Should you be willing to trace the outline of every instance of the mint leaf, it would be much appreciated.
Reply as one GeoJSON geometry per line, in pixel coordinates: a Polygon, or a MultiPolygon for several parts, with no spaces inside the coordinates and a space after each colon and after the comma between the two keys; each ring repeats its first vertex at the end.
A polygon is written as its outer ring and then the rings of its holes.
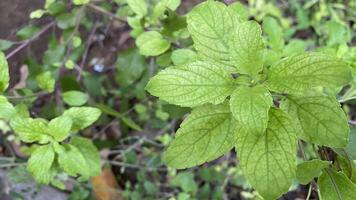
{"type": "Polygon", "coordinates": [[[97,149],[94,145],[91,140],[81,137],[73,137],[70,142],[70,143],[78,149],[85,159],[88,166],[91,166],[87,169],[89,170],[88,173],[89,176],[95,176],[99,175],[101,170],[100,161],[100,157],[99,153],[97,149]]]}
{"type": "Polygon", "coordinates": [[[226,5],[220,2],[210,1],[202,3],[192,9],[192,11],[187,15],[188,30],[190,33],[194,42],[194,46],[198,53],[202,58],[206,60],[213,61],[227,65],[233,64],[230,59],[231,41],[231,37],[234,33],[234,29],[237,25],[241,21],[238,15],[232,9],[228,9],[226,5]]]}
{"type": "Polygon", "coordinates": [[[335,199],[343,200],[341,199],[349,200],[356,199],[356,185],[347,178],[346,175],[341,172],[336,172],[335,170],[331,169],[326,169],[319,178],[318,183],[322,199],[325,200],[337,200],[335,199]]]}
{"type": "Polygon", "coordinates": [[[36,76],[36,80],[39,88],[40,88],[47,91],[48,92],[54,92],[55,80],[51,72],[50,71],[46,71],[36,76]]]}
{"type": "Polygon", "coordinates": [[[280,26],[275,18],[267,16],[268,17],[264,17],[263,22],[263,30],[267,35],[268,39],[268,43],[271,48],[275,51],[281,51],[283,50],[285,41],[284,42],[283,35],[283,31],[281,26],[280,26]]]}
{"type": "Polygon", "coordinates": [[[67,138],[69,136],[72,125],[72,121],[70,117],[65,116],[61,116],[51,120],[48,125],[50,135],[53,136],[56,141],[60,142],[67,138]]]}
{"type": "Polygon", "coordinates": [[[162,0],[157,3],[158,4],[154,7],[153,14],[154,18],[157,18],[164,14],[164,12],[168,9],[175,11],[181,3],[181,0],[162,0]]]}
{"type": "Polygon", "coordinates": [[[66,103],[71,106],[80,106],[84,104],[88,101],[88,95],[82,92],[78,91],[67,91],[62,94],[63,100],[66,103]]]}
{"type": "Polygon", "coordinates": [[[12,118],[15,113],[16,115],[16,111],[12,104],[8,102],[7,98],[3,96],[0,96],[0,119],[4,119],[8,120],[12,118]]]}
{"type": "Polygon", "coordinates": [[[50,138],[49,139],[48,130],[48,123],[46,120],[38,118],[38,119],[27,118],[15,117],[14,119],[10,121],[10,125],[12,128],[17,134],[22,141],[29,143],[36,142],[38,141],[42,143],[48,142],[50,138]]]}
{"type": "Polygon", "coordinates": [[[232,46],[231,51],[231,59],[238,72],[245,74],[255,75],[263,69],[263,61],[264,45],[262,35],[262,31],[260,26],[257,22],[253,21],[248,21],[240,24],[237,27],[231,42],[232,46]]]}
{"type": "Polygon", "coordinates": [[[231,94],[235,87],[234,81],[229,72],[225,70],[219,65],[198,61],[179,67],[170,67],[160,72],[150,80],[146,88],[152,95],[159,97],[161,99],[173,104],[184,106],[193,107],[207,103],[219,104],[225,100],[227,96],[231,94]]]}
{"type": "Polygon", "coordinates": [[[247,5],[246,7],[243,3],[236,1],[238,2],[235,2],[231,4],[230,4],[228,8],[238,15],[239,15],[239,16],[242,22],[243,21],[247,21],[249,17],[249,11],[247,7],[247,5]]]}
{"type": "Polygon", "coordinates": [[[119,53],[121,54],[119,56],[115,64],[116,68],[116,80],[120,85],[125,87],[129,86],[139,79],[147,68],[147,64],[144,56],[140,55],[137,48],[132,48],[119,53]]]}
{"type": "Polygon", "coordinates": [[[49,184],[50,180],[51,181],[55,174],[51,168],[54,162],[55,156],[55,154],[51,145],[45,145],[43,146],[39,146],[31,155],[30,159],[28,160],[27,167],[28,171],[33,175],[37,182],[45,184],[49,184]]]}
{"type": "MultiPolygon", "coordinates": [[[[348,143],[346,147],[342,149],[340,148],[334,149],[337,153],[347,158],[348,157],[349,157],[353,160],[356,160],[356,127],[354,126],[350,126],[350,131],[348,143]]],[[[356,174],[356,169],[355,172],[356,174]]]]}
{"type": "Polygon", "coordinates": [[[30,19],[38,19],[40,18],[47,13],[47,11],[42,9],[38,9],[33,11],[30,13],[30,19]]]}
{"type": "Polygon", "coordinates": [[[72,131],[77,131],[86,128],[92,124],[96,121],[97,121],[101,114],[101,112],[99,109],[91,107],[74,107],[67,110],[63,113],[63,116],[67,116],[71,118],[73,123],[72,127],[72,131]]]}
{"type": "Polygon", "coordinates": [[[298,131],[298,137],[308,142],[331,147],[345,147],[347,144],[349,133],[349,128],[346,115],[334,97],[331,97],[319,95],[320,96],[305,96],[301,97],[293,96],[288,96],[287,100],[282,103],[281,107],[291,115],[295,119],[298,131]]]}
{"type": "Polygon", "coordinates": [[[170,47],[171,46],[170,42],[163,38],[163,37],[159,32],[153,31],[143,32],[138,38],[137,37],[136,44],[139,49],[141,54],[147,56],[157,56],[167,51],[170,47]]]}
{"type": "Polygon", "coordinates": [[[145,16],[147,13],[148,8],[147,4],[145,0],[127,0],[127,2],[129,6],[135,14],[139,15],[141,17],[145,16]]]}
{"type": "Polygon", "coordinates": [[[242,86],[237,88],[232,94],[230,100],[230,106],[232,114],[236,118],[239,123],[250,131],[256,134],[260,135],[264,133],[267,127],[268,119],[268,113],[270,108],[273,104],[273,100],[271,95],[267,89],[260,85],[253,87],[248,87],[242,86]]]}
{"type": "Polygon", "coordinates": [[[9,78],[10,80],[9,73],[8,64],[6,59],[5,54],[0,51],[0,92],[4,92],[7,88],[9,84],[9,78]]]}
{"type": "Polygon", "coordinates": [[[177,131],[175,139],[172,141],[164,155],[164,159],[168,166],[180,169],[195,166],[215,159],[229,151],[235,145],[235,131],[237,123],[231,115],[228,104],[222,104],[217,106],[207,105],[194,109],[191,114],[181,125],[180,129],[177,131]]]}
{"type": "Polygon", "coordinates": [[[73,3],[76,5],[82,5],[86,4],[90,2],[90,0],[73,0],[73,3]]]}
{"type": "Polygon", "coordinates": [[[241,168],[249,182],[265,199],[277,199],[282,194],[288,190],[296,176],[296,140],[294,124],[288,114],[277,108],[271,108],[269,112],[269,119],[267,129],[263,136],[257,136],[247,131],[241,126],[237,133],[237,152],[241,168]]]}
{"type": "Polygon", "coordinates": [[[173,63],[178,66],[181,65],[185,65],[183,64],[189,63],[196,60],[197,55],[195,54],[197,53],[192,50],[188,49],[178,49],[174,51],[173,50],[171,57],[173,63]]]}
{"type": "Polygon", "coordinates": [[[88,177],[90,173],[89,172],[91,166],[87,163],[84,157],[77,147],[74,146],[70,144],[65,144],[61,146],[64,147],[64,151],[61,152],[58,156],[58,161],[59,165],[63,168],[63,170],[71,176],[77,176],[77,174],[83,175],[84,177],[88,177]]]}
{"type": "Polygon", "coordinates": [[[313,159],[315,160],[305,161],[297,165],[297,179],[301,184],[305,185],[309,183],[313,180],[314,177],[318,177],[321,173],[323,169],[327,168],[331,163],[332,162],[320,160],[318,159],[313,159]]]}
{"type": "Polygon", "coordinates": [[[4,51],[8,49],[13,46],[14,43],[12,41],[0,39],[0,51],[4,51]]]}
{"type": "Polygon", "coordinates": [[[309,52],[291,56],[281,60],[281,61],[270,67],[267,83],[270,90],[281,93],[300,93],[318,86],[331,87],[333,88],[347,84],[352,78],[350,71],[346,63],[336,58],[334,58],[329,55],[321,53],[313,53],[309,52]]]}

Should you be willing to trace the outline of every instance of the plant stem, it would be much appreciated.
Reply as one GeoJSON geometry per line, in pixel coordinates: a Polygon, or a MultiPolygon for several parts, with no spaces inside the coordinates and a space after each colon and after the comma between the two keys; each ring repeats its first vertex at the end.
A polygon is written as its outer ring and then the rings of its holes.
{"type": "Polygon", "coordinates": [[[31,98],[33,98],[49,94],[51,93],[45,92],[40,92],[38,93],[37,93],[25,96],[6,96],[7,99],[12,100],[21,100],[31,98]]]}
{"type": "Polygon", "coordinates": [[[312,187],[313,187],[311,183],[309,186],[308,193],[306,199],[307,200],[309,200],[311,195],[312,187]]]}
{"type": "Polygon", "coordinates": [[[126,21],[119,18],[115,15],[104,9],[94,4],[87,4],[88,7],[92,8],[92,9],[97,11],[110,17],[115,20],[117,20],[117,21],[126,23],[126,21]]]}
{"type": "Polygon", "coordinates": [[[41,31],[39,31],[36,35],[31,38],[27,40],[22,44],[12,51],[7,55],[6,54],[6,59],[9,59],[16,54],[26,47],[35,40],[39,37],[46,32],[55,25],[55,21],[52,22],[43,27],[41,31]]]}

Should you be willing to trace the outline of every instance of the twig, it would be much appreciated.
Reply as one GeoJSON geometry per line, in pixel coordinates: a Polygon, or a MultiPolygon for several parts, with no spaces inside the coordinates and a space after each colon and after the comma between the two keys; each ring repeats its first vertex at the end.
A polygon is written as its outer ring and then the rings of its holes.
{"type": "Polygon", "coordinates": [[[313,185],[311,183],[309,186],[308,193],[306,199],[307,200],[311,199],[310,198],[313,185]]]}
{"type": "Polygon", "coordinates": [[[152,167],[143,166],[132,164],[127,163],[123,162],[115,161],[106,161],[111,164],[111,165],[124,167],[126,168],[141,169],[149,171],[161,171],[166,172],[167,170],[167,168],[159,167],[156,168],[152,167]]]}
{"type": "Polygon", "coordinates": [[[43,27],[41,31],[40,31],[31,38],[27,40],[22,44],[12,51],[7,55],[6,54],[6,59],[8,59],[10,58],[19,52],[26,47],[35,40],[50,29],[51,27],[55,25],[55,21],[52,22],[43,27]]]}
{"type": "Polygon", "coordinates": [[[92,41],[97,29],[97,23],[95,23],[86,42],[86,46],[85,51],[82,58],[81,62],[77,70],[78,70],[77,81],[80,82],[81,78],[82,70],[83,72],[84,67],[89,51],[89,49],[92,43],[92,41]]]}
{"type": "Polygon", "coordinates": [[[87,4],[88,7],[93,9],[94,10],[95,10],[110,17],[111,18],[120,22],[126,23],[126,21],[119,18],[115,15],[104,9],[94,4],[87,4]]]}
{"type": "Polygon", "coordinates": [[[27,164],[25,163],[6,163],[4,164],[0,164],[0,168],[14,167],[19,166],[23,166],[27,164]]]}
{"type": "Polygon", "coordinates": [[[6,98],[12,100],[10,99],[15,100],[22,100],[24,99],[37,97],[42,96],[49,94],[51,93],[45,92],[40,92],[38,93],[37,93],[25,96],[6,96],[6,98]]]}

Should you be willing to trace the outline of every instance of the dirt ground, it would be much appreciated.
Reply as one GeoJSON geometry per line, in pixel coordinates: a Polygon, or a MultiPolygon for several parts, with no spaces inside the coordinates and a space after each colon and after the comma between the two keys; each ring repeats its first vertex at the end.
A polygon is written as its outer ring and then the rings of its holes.
{"type": "Polygon", "coordinates": [[[13,39],[17,31],[28,24],[30,20],[29,19],[29,15],[32,11],[42,7],[44,3],[44,0],[1,0],[0,3],[0,38],[3,39],[13,39]]]}

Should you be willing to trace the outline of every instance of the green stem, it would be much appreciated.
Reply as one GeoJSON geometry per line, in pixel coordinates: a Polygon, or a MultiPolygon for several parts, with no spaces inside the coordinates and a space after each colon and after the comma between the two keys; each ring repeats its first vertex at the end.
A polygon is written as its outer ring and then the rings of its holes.
{"type": "Polygon", "coordinates": [[[311,195],[312,187],[313,187],[311,183],[309,186],[308,193],[306,199],[307,200],[309,200],[311,195]]]}

